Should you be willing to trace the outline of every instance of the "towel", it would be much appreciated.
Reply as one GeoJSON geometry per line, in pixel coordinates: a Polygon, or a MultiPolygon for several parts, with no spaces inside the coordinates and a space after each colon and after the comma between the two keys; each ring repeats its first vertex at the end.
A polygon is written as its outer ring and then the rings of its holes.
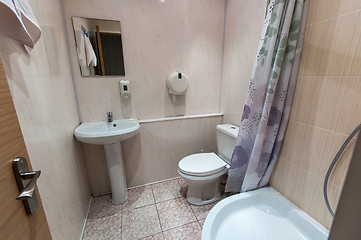
{"type": "Polygon", "coordinates": [[[83,32],[81,32],[79,45],[78,48],[78,54],[79,62],[81,66],[87,66],[86,56],[85,43],[85,39],[84,39],[85,37],[83,32]]]}
{"type": "Polygon", "coordinates": [[[30,52],[40,38],[41,34],[41,30],[37,21],[33,13],[27,0],[0,0],[0,32],[24,44],[28,52],[30,52]]]}
{"type": "Polygon", "coordinates": [[[94,51],[88,36],[87,36],[83,34],[85,48],[85,52],[87,63],[86,61],[88,68],[91,65],[95,67],[96,65],[97,67],[97,60],[96,55],[94,51]]]}

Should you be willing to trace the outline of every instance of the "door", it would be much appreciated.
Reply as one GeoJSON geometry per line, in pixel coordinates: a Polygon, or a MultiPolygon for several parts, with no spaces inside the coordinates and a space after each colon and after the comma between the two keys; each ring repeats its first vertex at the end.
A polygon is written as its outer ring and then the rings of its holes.
{"type": "Polygon", "coordinates": [[[33,215],[27,215],[22,200],[15,200],[20,193],[13,173],[12,164],[13,159],[19,157],[23,157],[27,159],[30,170],[31,168],[29,158],[15,110],[2,63],[0,62],[0,239],[15,240],[32,240],[39,239],[43,240],[52,239],[37,189],[35,190],[39,201],[39,209],[37,213],[33,215]]]}

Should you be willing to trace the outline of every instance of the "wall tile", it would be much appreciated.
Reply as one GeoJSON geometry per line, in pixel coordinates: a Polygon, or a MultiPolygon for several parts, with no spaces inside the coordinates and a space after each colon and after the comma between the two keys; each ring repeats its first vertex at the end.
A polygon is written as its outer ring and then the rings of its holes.
{"type": "MultiPolygon", "coordinates": [[[[324,225],[325,227],[330,228],[332,223],[332,217],[329,212],[327,208],[324,200],[323,191],[323,179],[319,179],[316,183],[315,185],[312,201],[311,209],[308,213],[313,217],[317,219],[320,223],[324,225]]],[[[328,190],[328,194],[329,200],[331,207],[335,213],[337,208],[337,204],[341,193],[341,189],[332,184],[330,184],[328,190]]]]}
{"type": "Polygon", "coordinates": [[[318,1],[312,0],[314,1],[310,0],[309,3],[309,7],[307,17],[307,24],[310,24],[314,22],[314,15],[316,7],[316,2],[318,1]]]}
{"type": "Polygon", "coordinates": [[[266,7],[266,0],[259,1],[233,0],[228,0],[227,5],[226,34],[225,38],[223,71],[222,94],[222,110],[224,113],[224,122],[239,125],[244,104],[251,75],[264,22],[266,7]]]}
{"type": "MultiPolygon", "coordinates": [[[[334,132],[329,134],[324,156],[323,155],[321,166],[318,174],[321,178],[325,178],[328,169],[331,163],[339,150],[348,136],[334,132]]],[[[334,184],[338,187],[342,188],[345,179],[349,164],[351,159],[355,144],[356,139],[354,137],[349,144],[348,144],[343,153],[340,157],[332,172],[329,182],[334,184]]]]}
{"type": "Polygon", "coordinates": [[[293,141],[290,140],[294,139],[294,124],[296,124],[292,121],[290,121],[288,122],[287,131],[285,132],[285,136],[283,142],[283,143],[280,150],[279,155],[281,158],[285,158],[288,159],[289,157],[289,152],[292,147],[293,141]]]}
{"type": "Polygon", "coordinates": [[[280,156],[279,156],[276,162],[273,170],[273,174],[271,176],[270,181],[270,185],[282,194],[285,194],[282,192],[284,192],[286,181],[285,177],[287,173],[286,166],[286,162],[285,164],[286,159],[280,156]]]}
{"type": "Polygon", "coordinates": [[[346,74],[351,60],[351,51],[349,46],[352,44],[353,38],[352,38],[354,29],[357,29],[357,19],[358,13],[346,15],[331,19],[328,21],[321,22],[308,26],[310,33],[310,37],[305,37],[305,44],[307,47],[306,60],[303,75],[308,76],[342,76],[346,74]]]}
{"type": "Polygon", "coordinates": [[[321,163],[320,159],[322,159],[326,145],[328,135],[328,131],[318,128],[311,126],[300,124],[295,124],[295,133],[294,137],[298,140],[294,140],[293,146],[291,152],[289,156],[289,161],[294,163],[300,167],[305,169],[315,174],[317,174],[320,168],[321,163]]]}
{"type": "Polygon", "coordinates": [[[322,128],[327,129],[331,129],[331,122],[336,118],[337,110],[335,107],[340,100],[343,92],[344,87],[342,87],[342,83],[343,79],[340,77],[302,77],[301,80],[301,86],[297,86],[300,90],[301,97],[298,102],[296,117],[296,121],[322,128]]]}
{"type": "Polygon", "coordinates": [[[123,150],[128,186],[134,186],[142,184],[171,178],[178,177],[178,163],[184,157],[191,154],[198,153],[202,150],[205,152],[217,152],[216,139],[216,125],[221,123],[221,117],[210,117],[212,118],[194,119],[188,119],[177,121],[171,121],[148,123],[141,124],[141,130],[140,134],[131,140],[123,142],[123,150]]]}
{"type": "MultiPolygon", "coordinates": [[[[311,1],[302,57],[295,97],[291,117],[293,124],[288,127],[284,144],[288,152],[282,152],[269,183],[322,224],[329,228],[332,222],[332,218],[327,209],[323,197],[323,183],[328,167],[345,139],[360,122],[361,116],[360,96],[361,88],[359,74],[360,47],[359,47],[361,32],[357,25],[361,17],[359,1],[332,1],[321,0],[317,1],[311,1]]],[[[328,193],[332,208],[336,208],[352,153],[355,139],[353,139],[336,165],[330,177],[328,193]]]]}
{"type": "MultiPolygon", "coordinates": [[[[353,51],[351,53],[352,59],[350,71],[349,75],[352,76],[361,76],[361,71],[360,67],[361,63],[361,30],[360,28],[356,28],[355,30],[354,28],[353,36],[354,42],[352,46],[353,51]]],[[[359,23],[361,20],[361,10],[358,15],[357,20],[359,23]]]]}
{"type": "Polygon", "coordinates": [[[287,179],[285,180],[286,184],[286,190],[285,195],[286,193],[287,198],[293,202],[301,208],[307,211],[311,208],[312,200],[312,195],[314,191],[316,181],[318,180],[316,176],[304,169],[299,167],[291,162],[290,161],[286,168],[287,174],[287,179]],[[290,181],[293,184],[289,184],[290,181]]]}
{"type": "Polygon", "coordinates": [[[289,119],[290,121],[295,120],[298,112],[298,107],[299,101],[301,97],[301,90],[302,90],[304,85],[303,84],[303,77],[301,76],[299,76],[296,82],[296,86],[293,99],[292,101],[292,105],[289,119]]]}
{"type": "Polygon", "coordinates": [[[310,0],[312,12],[314,12],[312,19],[311,17],[309,23],[312,23],[327,20],[331,20],[328,18],[333,18],[342,15],[350,13],[361,10],[361,2],[357,0],[339,1],[317,0],[310,0]]]}
{"type": "Polygon", "coordinates": [[[340,105],[337,109],[337,120],[334,129],[337,132],[347,134],[351,134],[354,128],[361,123],[361,103],[360,99],[361,99],[360,95],[361,89],[361,77],[347,77],[347,80],[343,83],[345,86],[345,91],[341,100],[340,105]]]}
{"type": "Polygon", "coordinates": [[[4,36],[0,36],[0,54],[5,70],[20,124],[33,169],[43,171],[37,183],[42,200],[46,216],[53,239],[79,239],[90,199],[90,195],[84,163],[79,152],[80,148],[74,139],[73,134],[74,129],[79,123],[77,114],[68,55],[66,44],[60,1],[56,0],[47,1],[39,0],[30,0],[29,2],[42,30],[42,36],[32,51],[30,55],[26,53],[24,47],[17,42],[4,36]]]}
{"type": "Polygon", "coordinates": [[[208,0],[192,1],[168,1],[163,3],[158,1],[112,1],[105,5],[102,1],[79,1],[63,0],[71,49],[72,61],[75,72],[75,78],[78,88],[81,112],[84,121],[98,121],[103,120],[107,111],[115,112],[115,118],[124,117],[148,118],[190,114],[195,114],[219,111],[220,80],[221,70],[224,9],[225,1],[208,0]],[[121,20],[123,49],[125,62],[126,76],[118,77],[85,78],[80,76],[71,20],[71,16],[79,16],[97,18],[121,20]],[[172,71],[181,71],[189,77],[190,84],[186,95],[181,97],[170,96],[166,87],[166,78],[172,71]],[[130,99],[121,99],[119,92],[119,79],[128,79],[132,81],[132,95],[130,99]]]}
{"type": "MultiPolygon", "coordinates": [[[[308,49],[313,46],[310,43],[315,40],[311,39],[314,38],[315,34],[313,34],[314,28],[308,25],[306,25],[305,29],[305,33],[303,43],[302,52],[301,56],[299,69],[298,76],[304,76],[305,74],[305,69],[308,68],[307,55],[309,51],[308,49]]],[[[297,91],[297,87],[295,90],[297,91]]],[[[308,74],[311,75],[313,74],[308,74]]]]}

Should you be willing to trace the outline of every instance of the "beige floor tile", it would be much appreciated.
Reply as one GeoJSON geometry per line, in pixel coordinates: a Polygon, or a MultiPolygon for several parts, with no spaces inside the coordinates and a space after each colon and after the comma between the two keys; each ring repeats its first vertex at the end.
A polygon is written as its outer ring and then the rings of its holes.
{"type": "Polygon", "coordinates": [[[187,240],[201,240],[201,230],[200,226],[198,222],[195,222],[185,225],[164,232],[164,236],[166,240],[174,240],[178,239],[187,240]]]}
{"type": "Polygon", "coordinates": [[[160,202],[165,201],[171,199],[177,198],[182,196],[180,191],[181,189],[181,187],[178,182],[178,179],[174,179],[168,181],[155,184],[151,185],[151,187],[152,187],[155,199],[156,202],[160,202]]]}
{"type": "Polygon", "coordinates": [[[122,206],[123,210],[137,208],[149,205],[156,203],[155,202],[153,195],[152,188],[151,186],[143,186],[141,187],[134,188],[128,190],[128,198],[126,202],[122,204],[122,206]]]}
{"type": "Polygon", "coordinates": [[[114,205],[112,204],[110,195],[106,195],[102,196],[96,197],[93,198],[88,217],[88,219],[96,219],[100,218],[107,217],[120,213],[122,209],[122,205],[114,205]]]}
{"type": "Polygon", "coordinates": [[[183,198],[177,198],[175,199],[174,199],[162,202],[156,204],[157,206],[159,216],[161,224],[163,231],[171,229],[189,223],[193,222],[197,220],[192,210],[187,201],[183,198]]]}
{"type": "Polygon", "coordinates": [[[143,240],[164,240],[163,234],[162,232],[160,233],[154,234],[154,235],[143,238],[140,239],[143,240]]]}
{"type": "Polygon", "coordinates": [[[157,233],[161,232],[161,229],[156,207],[155,205],[152,205],[144,207],[123,211],[122,216],[122,240],[131,239],[139,239],[144,237],[151,236],[157,233]]]}
{"type": "Polygon", "coordinates": [[[217,203],[218,202],[216,202],[208,204],[199,206],[198,206],[190,204],[191,207],[197,219],[198,220],[205,219],[210,211],[217,203]]]}
{"type": "Polygon", "coordinates": [[[202,229],[203,229],[204,224],[206,219],[203,219],[198,221],[202,229]]]}

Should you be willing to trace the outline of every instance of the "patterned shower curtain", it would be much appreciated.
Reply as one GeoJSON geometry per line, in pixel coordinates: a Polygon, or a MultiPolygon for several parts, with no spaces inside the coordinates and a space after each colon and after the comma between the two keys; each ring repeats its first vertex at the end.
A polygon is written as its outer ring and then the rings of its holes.
{"type": "Polygon", "coordinates": [[[269,5],[258,53],[249,86],[246,102],[244,106],[241,124],[231,162],[226,187],[226,192],[242,192],[262,187],[268,184],[269,180],[281,146],[288,121],[297,77],[308,7],[308,0],[271,0],[269,5]]]}

